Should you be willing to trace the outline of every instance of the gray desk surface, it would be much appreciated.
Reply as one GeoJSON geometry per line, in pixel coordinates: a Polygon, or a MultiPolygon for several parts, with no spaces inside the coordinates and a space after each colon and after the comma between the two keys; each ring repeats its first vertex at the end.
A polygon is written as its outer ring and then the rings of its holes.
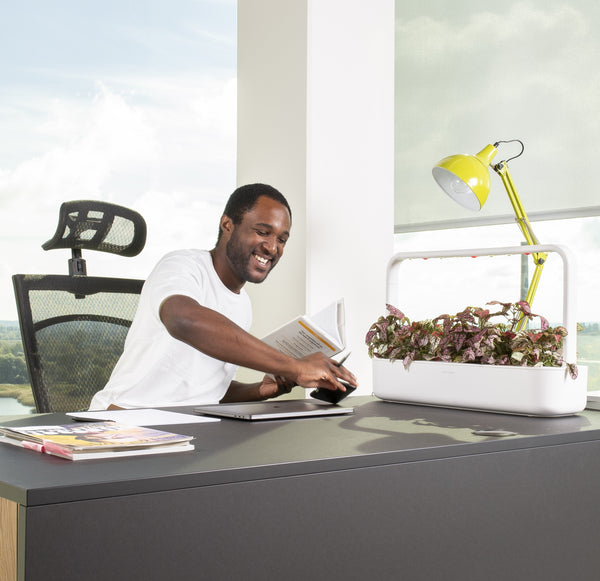
{"type": "MultiPolygon", "coordinates": [[[[348,416],[254,422],[235,420],[159,427],[171,431],[193,435],[196,449],[192,452],[152,456],[73,462],[0,443],[0,496],[27,506],[111,497],[140,493],[183,489],[210,485],[367,467],[423,460],[456,457],[485,453],[600,440],[600,412],[589,411],[563,418],[533,418],[388,403],[375,398],[358,396],[345,400],[355,406],[355,413],[348,416]],[[498,438],[477,436],[472,431],[481,429],[501,429],[517,432],[515,436],[498,438]]],[[[67,423],[71,421],[63,413],[0,420],[3,425],[16,424],[41,425],[67,423]]],[[[191,411],[191,408],[170,408],[175,411],[191,411]]]]}

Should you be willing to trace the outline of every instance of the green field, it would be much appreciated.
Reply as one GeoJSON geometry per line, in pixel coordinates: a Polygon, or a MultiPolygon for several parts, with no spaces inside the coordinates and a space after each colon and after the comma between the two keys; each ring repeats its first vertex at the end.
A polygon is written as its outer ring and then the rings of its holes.
{"type": "Polygon", "coordinates": [[[588,390],[600,390],[600,334],[590,333],[583,332],[578,335],[577,351],[578,353],[578,364],[588,366],[588,390]]]}
{"type": "Polygon", "coordinates": [[[0,397],[8,397],[16,399],[22,404],[26,406],[34,406],[34,398],[29,384],[0,384],[0,397]]]}

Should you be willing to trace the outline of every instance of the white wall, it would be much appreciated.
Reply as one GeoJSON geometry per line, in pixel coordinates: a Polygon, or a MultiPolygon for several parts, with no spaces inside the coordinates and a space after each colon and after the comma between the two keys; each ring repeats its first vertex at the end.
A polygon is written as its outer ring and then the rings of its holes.
{"type": "Polygon", "coordinates": [[[245,286],[253,300],[255,324],[252,331],[260,337],[305,309],[306,301],[305,278],[306,250],[306,83],[306,1],[242,0],[238,2],[238,92],[237,179],[238,185],[255,182],[269,183],[285,194],[292,208],[293,218],[291,239],[286,246],[285,255],[267,281],[258,286],[250,285],[245,286]]]}
{"type": "Polygon", "coordinates": [[[238,184],[262,180],[279,188],[289,198],[293,212],[292,237],[282,261],[266,283],[248,289],[253,299],[255,319],[253,332],[259,336],[302,311],[313,312],[339,297],[345,298],[348,347],[353,351],[348,365],[358,376],[361,386],[357,393],[371,393],[371,366],[363,339],[370,324],[385,310],[385,266],[393,251],[393,188],[394,0],[241,0],[238,4],[238,184]]]}

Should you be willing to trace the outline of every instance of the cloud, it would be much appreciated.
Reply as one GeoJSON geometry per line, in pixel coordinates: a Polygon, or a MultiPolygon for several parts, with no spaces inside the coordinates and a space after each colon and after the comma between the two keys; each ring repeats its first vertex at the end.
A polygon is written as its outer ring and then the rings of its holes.
{"type": "MultiPolygon", "coordinates": [[[[58,200],[86,195],[99,195],[103,181],[114,171],[123,166],[136,165],[156,158],[157,149],[152,130],[145,121],[142,111],[128,105],[123,98],[113,93],[103,85],[99,85],[98,94],[88,103],[55,100],[44,123],[39,128],[39,132],[53,138],[54,146],[38,156],[23,160],[12,170],[4,170],[0,179],[0,199],[3,205],[17,207],[27,203],[43,201],[43,205],[53,204],[58,200]]],[[[35,133],[29,137],[36,139],[35,133]]]]}
{"type": "Polygon", "coordinates": [[[67,200],[88,198],[110,201],[134,208],[145,216],[149,227],[148,246],[138,258],[125,260],[100,254],[89,258],[90,273],[118,275],[134,271],[138,277],[145,277],[158,257],[176,247],[205,247],[214,244],[219,216],[226,199],[235,186],[236,79],[204,76],[195,77],[112,78],[96,84],[92,98],[77,97],[35,101],[30,96],[27,110],[22,112],[24,119],[34,109],[37,124],[22,123],[29,140],[41,140],[45,147],[10,167],[0,167],[0,199],[3,227],[0,239],[2,281],[0,319],[14,318],[12,290],[6,277],[15,272],[66,272],[67,253],[44,253],[39,246],[51,237],[56,226],[60,203],[67,200]]]}

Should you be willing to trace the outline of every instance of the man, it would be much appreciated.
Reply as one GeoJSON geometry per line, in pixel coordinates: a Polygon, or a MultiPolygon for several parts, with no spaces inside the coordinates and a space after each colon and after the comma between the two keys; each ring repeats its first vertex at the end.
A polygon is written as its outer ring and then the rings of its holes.
{"type": "Polygon", "coordinates": [[[356,386],[356,377],[320,352],[297,360],[279,352],[248,333],[251,322],[251,307],[249,298],[243,287],[246,282],[261,283],[281,258],[291,230],[291,210],[285,197],[273,187],[263,184],[251,184],[239,188],[231,195],[220,221],[220,228],[216,246],[211,250],[185,250],[172,252],[161,259],[145,283],[136,315],[126,340],[124,351],[106,387],[94,396],[89,409],[123,408],[262,400],[289,392],[293,385],[345,390],[340,378],[356,386]],[[239,365],[267,373],[260,383],[246,384],[232,380],[239,365]]]}

